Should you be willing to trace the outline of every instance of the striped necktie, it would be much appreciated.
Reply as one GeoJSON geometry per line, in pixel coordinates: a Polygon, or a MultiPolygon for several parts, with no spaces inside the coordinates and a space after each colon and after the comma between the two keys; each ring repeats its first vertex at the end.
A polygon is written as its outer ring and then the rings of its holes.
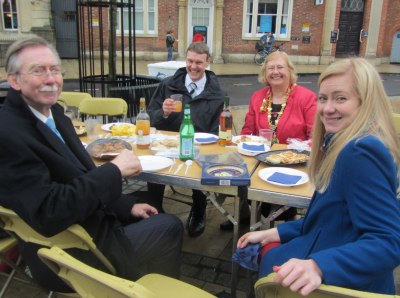
{"type": "Polygon", "coordinates": [[[55,123],[53,119],[49,118],[48,118],[45,123],[57,136],[61,140],[65,143],[65,142],[60,133],[57,129],[55,125],[55,123]]]}
{"type": "Polygon", "coordinates": [[[191,87],[190,95],[192,98],[195,97],[194,93],[197,88],[197,85],[193,82],[192,81],[189,85],[190,89],[191,87]]]}

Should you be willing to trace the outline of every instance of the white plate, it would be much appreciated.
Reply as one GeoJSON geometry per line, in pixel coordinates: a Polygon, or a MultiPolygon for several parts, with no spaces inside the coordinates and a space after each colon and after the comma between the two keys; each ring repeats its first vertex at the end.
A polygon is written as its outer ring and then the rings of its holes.
{"type": "Polygon", "coordinates": [[[245,142],[254,142],[259,143],[261,142],[261,138],[259,136],[247,135],[240,135],[238,136],[233,136],[232,138],[232,142],[236,144],[239,144],[244,141],[243,140],[243,138],[245,142]]]}
{"type": "Polygon", "coordinates": [[[145,156],[138,156],[139,159],[141,163],[142,169],[143,171],[150,172],[158,171],[166,168],[172,165],[173,164],[173,160],[169,158],[161,156],[147,155],[143,155],[145,156]]]}
{"type": "Polygon", "coordinates": [[[122,123],[116,122],[118,123],[111,123],[105,124],[101,126],[101,129],[108,132],[109,132],[113,131],[111,130],[112,126],[116,125],[125,124],[131,125],[134,126],[134,124],[130,123],[126,123],[120,122],[122,123]]]}
{"type": "Polygon", "coordinates": [[[279,167],[269,167],[271,168],[266,168],[259,171],[258,176],[263,180],[269,183],[280,186],[288,187],[301,185],[306,183],[310,180],[307,174],[301,171],[289,168],[279,167]],[[269,177],[276,172],[283,173],[283,174],[301,176],[301,178],[297,183],[293,184],[282,184],[277,182],[271,181],[268,180],[269,177]]]}
{"type": "Polygon", "coordinates": [[[240,142],[237,147],[238,148],[238,152],[244,155],[250,156],[254,156],[261,153],[266,152],[270,150],[270,148],[267,144],[263,144],[256,142],[240,142]],[[253,150],[244,149],[243,146],[244,143],[249,145],[253,145],[257,146],[264,145],[264,149],[263,150],[251,151],[253,150]]]}
{"type": "Polygon", "coordinates": [[[220,138],[216,135],[208,133],[195,133],[194,139],[194,143],[197,144],[209,144],[217,142],[219,139],[220,138]],[[196,138],[213,138],[213,140],[205,141],[199,141],[201,142],[196,141],[196,138]]]}

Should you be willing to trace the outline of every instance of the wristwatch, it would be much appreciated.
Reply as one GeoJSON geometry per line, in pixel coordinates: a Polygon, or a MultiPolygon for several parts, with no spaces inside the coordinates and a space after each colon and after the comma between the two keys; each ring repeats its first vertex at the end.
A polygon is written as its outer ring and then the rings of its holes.
{"type": "Polygon", "coordinates": [[[170,116],[163,113],[163,118],[166,119],[170,116]]]}

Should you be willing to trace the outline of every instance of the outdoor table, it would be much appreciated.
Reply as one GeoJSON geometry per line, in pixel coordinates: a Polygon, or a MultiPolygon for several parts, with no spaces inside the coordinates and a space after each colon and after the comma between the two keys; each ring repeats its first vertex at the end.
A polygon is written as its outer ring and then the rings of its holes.
{"type": "MultiPolygon", "coordinates": [[[[184,187],[192,189],[196,189],[209,192],[211,193],[210,198],[211,202],[215,205],[218,210],[231,220],[234,226],[233,232],[232,251],[235,251],[238,238],[240,211],[239,205],[241,200],[247,198],[247,186],[213,186],[201,184],[201,166],[195,161],[186,174],[185,162],[175,158],[176,163],[170,172],[168,168],[162,170],[151,172],[143,172],[137,176],[131,178],[134,179],[161,184],[184,187]],[[229,195],[234,197],[234,212],[231,214],[223,208],[222,203],[217,200],[215,193],[229,195]],[[180,171],[175,174],[175,170],[182,164],[180,171]]],[[[231,152],[237,152],[236,146],[228,147],[220,146],[216,143],[199,145],[200,149],[200,155],[209,154],[215,154],[231,152]]],[[[249,173],[253,172],[257,166],[258,162],[254,157],[242,156],[247,166],[249,173]]],[[[232,278],[231,289],[232,293],[236,293],[237,265],[232,262],[232,278]]],[[[132,144],[133,151],[137,156],[148,155],[155,155],[151,149],[137,149],[136,144],[132,144]]],[[[108,133],[101,130],[100,123],[97,128],[99,134],[105,135],[108,133]]],[[[161,133],[171,135],[177,135],[177,132],[160,131],[161,133]]],[[[85,135],[81,137],[82,142],[89,143],[85,135]]],[[[101,164],[105,161],[94,160],[96,164],[101,164]]]]}
{"type": "MultiPolygon", "coordinates": [[[[302,185],[288,187],[275,185],[266,182],[260,178],[258,174],[261,170],[270,166],[264,163],[260,163],[251,177],[251,184],[248,190],[248,198],[251,202],[251,211],[250,230],[255,230],[263,224],[267,224],[289,208],[291,207],[302,208],[307,208],[309,204],[314,191],[314,189],[309,182],[302,185]],[[275,204],[280,206],[278,210],[272,210],[266,221],[262,222],[261,221],[257,222],[257,211],[258,207],[262,202],[266,203],[275,204]]],[[[276,144],[272,146],[272,150],[279,150],[287,148],[287,146],[282,144],[276,144]]],[[[291,168],[306,172],[306,166],[290,166],[287,168],[291,168]]]]}

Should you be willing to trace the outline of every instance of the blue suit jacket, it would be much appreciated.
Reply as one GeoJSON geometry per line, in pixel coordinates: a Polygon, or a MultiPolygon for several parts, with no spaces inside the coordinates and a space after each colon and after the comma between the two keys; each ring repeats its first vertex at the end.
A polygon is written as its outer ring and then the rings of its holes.
{"type": "Polygon", "coordinates": [[[282,244],[268,252],[261,261],[260,276],[264,276],[272,272],[272,265],[281,265],[291,258],[312,259],[318,264],[323,274],[323,283],[365,291],[391,294],[395,293],[393,271],[400,263],[400,204],[396,197],[396,190],[398,186],[397,170],[389,151],[378,139],[372,136],[366,136],[348,143],[338,156],[329,186],[325,193],[315,193],[304,219],[279,225],[278,229],[282,244]]]}

